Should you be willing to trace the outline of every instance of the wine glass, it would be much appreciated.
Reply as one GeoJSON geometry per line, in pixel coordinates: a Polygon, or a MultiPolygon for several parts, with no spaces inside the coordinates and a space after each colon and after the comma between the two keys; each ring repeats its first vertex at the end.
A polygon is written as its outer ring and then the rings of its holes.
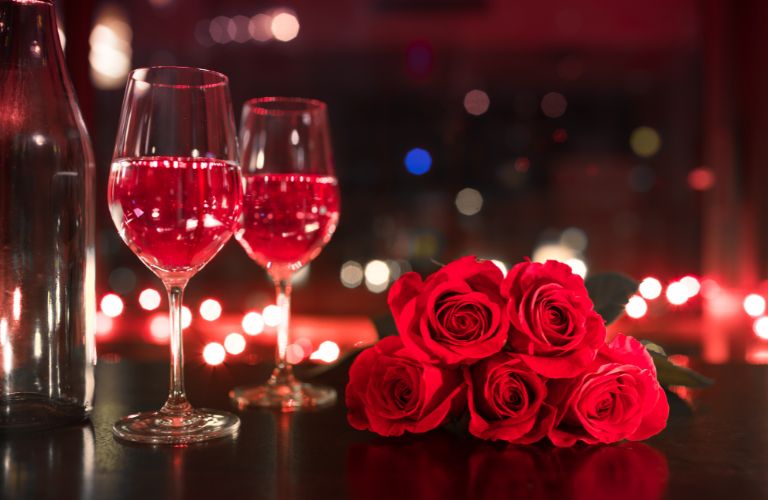
{"type": "Polygon", "coordinates": [[[181,316],[183,292],[189,280],[211,260],[231,237],[236,228],[242,205],[242,181],[237,159],[237,143],[227,77],[219,73],[202,69],[179,67],[152,67],[135,70],[129,75],[109,179],[108,198],[111,215],[121,237],[130,248],[162,281],[168,293],[171,326],[170,343],[171,352],[170,391],[166,403],[159,411],[139,413],[122,418],[113,425],[113,432],[117,437],[134,442],[183,444],[232,435],[239,429],[239,418],[231,413],[191,407],[185,395],[183,371],[183,350],[181,316]]]}
{"type": "Polygon", "coordinates": [[[292,411],[329,405],[335,401],[336,393],[333,388],[302,383],[294,376],[292,366],[286,358],[289,335],[291,280],[294,273],[314,259],[329,241],[337,226],[340,206],[339,193],[332,160],[326,105],[321,101],[301,98],[268,97],[249,100],[244,106],[241,123],[241,161],[246,185],[242,216],[236,238],[249,256],[266,270],[276,287],[280,319],[277,329],[276,366],[269,380],[263,385],[252,387],[237,387],[230,392],[230,397],[239,408],[264,407],[292,411]]]}

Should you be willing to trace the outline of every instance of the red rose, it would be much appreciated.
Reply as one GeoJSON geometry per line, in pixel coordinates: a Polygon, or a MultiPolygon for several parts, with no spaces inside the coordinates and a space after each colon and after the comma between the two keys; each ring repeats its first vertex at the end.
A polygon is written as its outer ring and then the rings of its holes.
{"type": "Polygon", "coordinates": [[[439,426],[464,404],[464,389],[460,372],[422,363],[415,359],[399,337],[382,338],[375,346],[362,352],[353,363],[349,373],[349,382],[346,389],[346,404],[348,408],[348,420],[351,426],[359,430],[370,430],[383,436],[398,436],[406,431],[416,433],[426,432],[439,426]]]}
{"type": "Polygon", "coordinates": [[[656,372],[652,359],[643,346],[633,338],[619,334],[610,344],[603,347],[593,365],[583,374],[573,380],[559,381],[550,387],[551,400],[558,410],[555,426],[548,435],[556,446],[570,446],[579,440],[589,444],[616,442],[625,439],[634,441],[647,439],[661,431],[666,425],[669,409],[665,393],[657,381],[656,372]]]}
{"type": "Polygon", "coordinates": [[[388,298],[388,302],[404,344],[413,349],[419,359],[445,365],[470,364],[500,351],[505,345],[509,326],[504,309],[505,302],[499,291],[503,276],[500,270],[490,261],[478,261],[472,256],[459,259],[443,267],[423,281],[417,273],[406,273],[392,286],[388,298]]]}
{"type": "Polygon", "coordinates": [[[585,369],[594,360],[597,351],[605,342],[605,326],[602,318],[595,312],[582,278],[572,273],[570,266],[556,261],[548,261],[544,264],[529,262],[519,263],[510,270],[502,285],[502,293],[508,300],[506,309],[511,323],[509,345],[513,351],[517,352],[532,369],[549,378],[562,378],[573,377],[585,369]]]}
{"type": "Polygon", "coordinates": [[[555,415],[554,408],[545,402],[547,395],[546,381],[523,362],[519,355],[505,352],[500,352],[489,358],[481,361],[471,367],[462,367],[468,387],[468,404],[470,415],[469,430],[474,436],[487,440],[501,440],[521,444],[528,444],[541,440],[551,428],[555,415]]]}

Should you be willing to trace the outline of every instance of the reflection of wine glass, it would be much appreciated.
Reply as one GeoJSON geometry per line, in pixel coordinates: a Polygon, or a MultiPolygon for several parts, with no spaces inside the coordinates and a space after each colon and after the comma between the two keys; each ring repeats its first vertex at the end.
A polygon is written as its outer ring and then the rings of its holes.
{"type": "Polygon", "coordinates": [[[121,237],[136,255],[163,281],[168,293],[170,307],[172,363],[170,377],[170,393],[165,404],[159,411],[135,414],[117,421],[112,429],[115,435],[126,440],[150,443],[190,443],[234,434],[239,426],[239,419],[230,413],[193,408],[187,400],[184,389],[181,315],[183,291],[189,279],[214,257],[234,232],[242,203],[241,175],[237,162],[236,139],[227,79],[224,75],[206,70],[177,67],[155,67],[135,70],[131,73],[126,90],[109,182],[108,199],[112,217],[121,237]]]}
{"type": "Polygon", "coordinates": [[[248,255],[268,272],[277,289],[277,304],[281,311],[277,335],[276,367],[267,383],[257,387],[239,387],[232,390],[230,396],[238,407],[269,407],[290,411],[332,404],[337,396],[333,389],[299,382],[293,375],[292,367],[286,360],[289,332],[291,280],[293,274],[316,257],[335,231],[339,215],[339,194],[332,161],[326,107],[323,102],[308,99],[271,97],[251,100],[244,105],[241,126],[242,164],[246,187],[241,224],[236,236],[248,255]]]}

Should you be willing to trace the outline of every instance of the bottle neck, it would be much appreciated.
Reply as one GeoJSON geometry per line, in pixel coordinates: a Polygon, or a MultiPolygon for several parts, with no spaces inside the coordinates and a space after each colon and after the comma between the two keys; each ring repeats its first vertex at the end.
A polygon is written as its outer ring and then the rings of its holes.
{"type": "Polygon", "coordinates": [[[63,54],[60,44],[54,6],[50,0],[0,0],[0,68],[12,70],[35,70],[49,67],[58,68],[63,67],[63,54]]]}

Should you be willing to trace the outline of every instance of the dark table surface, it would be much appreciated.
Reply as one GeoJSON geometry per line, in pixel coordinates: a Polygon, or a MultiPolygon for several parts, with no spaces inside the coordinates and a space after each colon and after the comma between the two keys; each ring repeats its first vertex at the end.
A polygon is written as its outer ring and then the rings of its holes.
{"type": "MultiPolygon", "coordinates": [[[[672,414],[666,431],[644,443],[625,443],[613,446],[554,449],[545,446],[521,447],[494,445],[440,431],[388,440],[348,427],[342,398],[334,408],[310,413],[280,414],[264,411],[241,413],[242,427],[237,438],[182,448],[125,445],[112,439],[111,422],[128,413],[160,407],[166,391],[167,371],[166,365],[122,362],[98,366],[96,404],[91,424],[48,431],[0,437],[0,499],[55,499],[250,498],[364,499],[537,498],[642,499],[671,498],[768,498],[768,367],[744,365],[698,366],[701,371],[717,380],[714,386],[692,395],[690,408],[680,400],[672,400],[672,414]]],[[[194,405],[228,409],[226,393],[232,385],[263,380],[266,374],[263,368],[243,366],[187,367],[188,392],[194,405]]],[[[347,365],[340,365],[317,378],[343,390],[347,365]]]]}

